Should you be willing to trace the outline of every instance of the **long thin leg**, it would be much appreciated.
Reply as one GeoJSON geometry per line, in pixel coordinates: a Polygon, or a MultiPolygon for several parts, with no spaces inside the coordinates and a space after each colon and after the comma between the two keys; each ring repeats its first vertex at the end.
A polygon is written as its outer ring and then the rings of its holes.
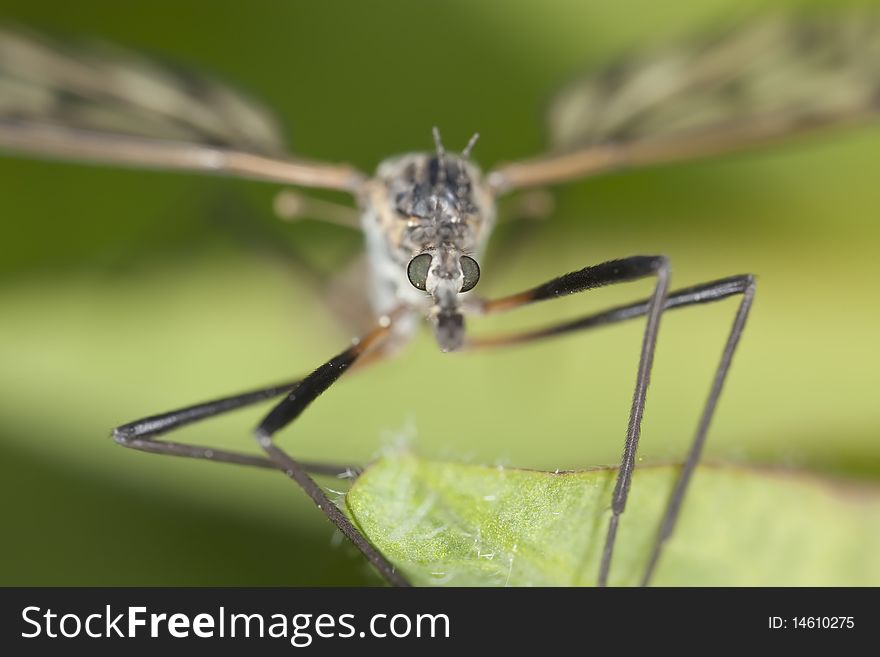
{"type": "Polygon", "coordinates": [[[308,376],[279,403],[271,411],[255,430],[255,438],[262,449],[289,477],[298,483],[319,508],[354,544],[387,580],[391,584],[397,586],[409,586],[408,582],[362,534],[328,497],[320,487],[307,473],[305,467],[276,445],[273,438],[276,433],[299,417],[308,406],[346,372],[362,355],[379,346],[390,331],[391,320],[387,317],[378,326],[359,341],[318,368],[308,376]]]}
{"type": "Polygon", "coordinates": [[[354,208],[343,204],[312,197],[292,189],[284,189],[277,194],[273,204],[275,212],[281,219],[290,222],[308,219],[329,223],[357,230],[360,226],[360,213],[354,208]]]}
{"type": "MultiPolygon", "coordinates": [[[[651,299],[645,299],[640,301],[582,317],[566,322],[524,332],[486,336],[470,336],[464,347],[468,349],[487,348],[521,344],[541,339],[554,337],[586,329],[602,326],[640,317],[646,314],[651,299]]],[[[747,283],[753,279],[748,275],[737,275],[673,291],[668,294],[664,306],[664,310],[669,310],[718,301],[733,296],[743,294],[747,283]]],[[[493,312],[497,301],[485,302],[483,306],[493,312]]]]}
{"type": "Polygon", "coordinates": [[[647,390],[650,378],[661,314],[665,304],[668,289],[669,269],[667,258],[661,256],[635,256],[623,259],[611,261],[567,274],[530,290],[496,300],[485,302],[481,308],[488,313],[512,309],[533,302],[571,294],[602,286],[639,279],[653,275],[657,280],[654,291],[646,306],[647,321],[643,337],[635,385],[623,453],[615,487],[612,497],[611,516],[604,546],[598,581],[599,586],[606,586],[620,517],[625,508],[635,463],[647,390]]]}
{"type": "Polygon", "coordinates": [[[381,360],[387,353],[381,348],[382,341],[390,331],[392,320],[400,310],[381,318],[377,327],[349,348],[304,378],[233,395],[136,420],[113,429],[112,436],[120,445],[148,452],[281,470],[301,485],[318,507],[356,546],[391,584],[404,587],[410,585],[351,523],[307,473],[343,476],[355,476],[361,469],[356,466],[295,461],[271,442],[271,435],[294,419],[344,372],[350,369],[358,369],[381,360]],[[269,454],[269,458],[236,451],[218,449],[185,443],[157,440],[158,436],[196,422],[285,394],[286,398],[273,409],[256,430],[259,445],[269,454]]]}
{"type": "MultiPolygon", "coordinates": [[[[171,432],[184,426],[285,394],[298,386],[301,380],[296,380],[202,403],[144,418],[117,427],[112,430],[112,436],[116,442],[123,446],[146,452],[273,469],[278,469],[278,464],[263,456],[235,451],[156,439],[160,435],[171,432]]],[[[310,473],[328,475],[345,476],[357,474],[359,466],[341,464],[304,462],[303,467],[310,473]]]]}
{"type": "MultiPolygon", "coordinates": [[[[185,426],[289,393],[301,384],[302,378],[290,381],[204,402],[140,419],[118,426],[112,430],[112,436],[119,445],[146,452],[274,469],[279,469],[278,464],[266,457],[235,451],[163,440],[157,437],[174,431],[185,426]]],[[[325,463],[302,462],[303,467],[312,474],[353,475],[360,470],[359,466],[325,463]]],[[[361,369],[365,366],[380,361],[386,353],[377,348],[357,361],[354,369],[361,369]]]]}
{"type": "Polygon", "coordinates": [[[651,553],[650,559],[641,584],[646,587],[650,582],[664,546],[674,530],[686,492],[706,440],[709,427],[719,399],[732,361],[733,355],[739,342],[753,302],[755,291],[755,283],[753,277],[745,276],[742,281],[744,286],[742,293],[743,297],[738,308],[718,366],[716,370],[708,398],[702,412],[695,436],[689,450],[688,455],[666,507],[651,553]]]}
{"type": "Polygon", "coordinates": [[[188,444],[157,440],[157,436],[176,430],[184,426],[288,393],[299,385],[301,380],[292,381],[213,400],[140,419],[112,429],[112,435],[116,442],[126,447],[148,452],[276,469],[277,465],[271,460],[261,456],[188,444]]]}
{"type": "Polygon", "coordinates": [[[189,171],[309,187],[346,191],[353,194],[359,193],[368,177],[348,164],[333,164],[281,155],[274,156],[195,143],[149,138],[46,124],[27,120],[1,119],[0,124],[0,151],[11,151],[20,154],[102,164],[114,164],[148,169],[189,171]]]}
{"type": "MultiPolygon", "coordinates": [[[[710,424],[737,346],[741,336],[754,298],[755,284],[752,275],[738,275],[670,292],[663,305],[664,310],[673,309],[714,302],[736,295],[742,295],[721,359],[715,373],[712,386],[684,465],[666,507],[641,585],[649,584],[665,543],[673,532],[691,478],[704,446],[710,424]]],[[[524,343],[632,319],[649,313],[654,297],[630,304],[563,323],[521,333],[471,339],[466,346],[470,348],[483,348],[524,343]]],[[[510,308],[509,303],[487,302],[485,306],[491,313],[494,308],[510,308]]],[[[607,568],[606,555],[603,551],[603,569],[607,568]]],[[[605,580],[607,584],[607,570],[604,570],[605,580]]],[[[606,538],[606,552],[609,546],[606,538]]]]}

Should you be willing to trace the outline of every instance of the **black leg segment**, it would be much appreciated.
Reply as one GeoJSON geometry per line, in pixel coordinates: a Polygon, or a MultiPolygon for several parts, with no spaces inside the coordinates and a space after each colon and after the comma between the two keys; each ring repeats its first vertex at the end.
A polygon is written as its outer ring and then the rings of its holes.
{"type": "Polygon", "coordinates": [[[650,582],[664,546],[673,531],[693,473],[699,460],[720,395],[754,298],[755,283],[752,275],[738,275],[666,293],[668,266],[665,259],[642,256],[609,262],[563,276],[525,292],[496,300],[484,302],[483,311],[490,312],[509,310],[534,301],[556,297],[617,282],[632,280],[654,273],[658,280],[654,293],[650,298],[565,322],[521,333],[473,338],[466,344],[470,348],[482,348],[524,343],[615,323],[647,315],[648,319],[643,337],[642,347],[622,461],[612,498],[611,515],[602,554],[598,583],[601,587],[607,583],[620,517],[624,510],[631,482],[661,311],[715,302],[733,296],[742,297],[693,440],[683,467],[666,507],[642,582],[644,586],[650,582]]]}
{"type": "Polygon", "coordinates": [[[363,535],[327,496],[322,489],[308,474],[304,465],[296,460],[275,444],[273,438],[276,433],[299,417],[306,408],[345,373],[363,353],[379,345],[388,333],[390,323],[378,327],[353,346],[331,359],[308,376],[281,401],[272,410],[255,430],[255,438],[268,457],[306,492],[316,505],[363,554],[388,582],[395,586],[409,586],[408,582],[391,564],[363,535]]]}
{"type": "Polygon", "coordinates": [[[277,469],[277,465],[271,460],[261,456],[246,453],[167,441],[156,439],[160,435],[174,431],[187,425],[229,412],[279,396],[297,387],[301,380],[295,380],[174,410],[140,419],[113,429],[112,436],[121,445],[142,451],[244,465],[277,469]]]}

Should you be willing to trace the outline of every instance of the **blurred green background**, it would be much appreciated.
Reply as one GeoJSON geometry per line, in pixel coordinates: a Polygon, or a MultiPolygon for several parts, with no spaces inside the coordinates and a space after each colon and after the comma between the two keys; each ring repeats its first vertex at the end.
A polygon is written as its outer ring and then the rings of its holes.
{"type": "MultiPolygon", "coordinates": [[[[109,428],[137,417],[299,375],[340,350],[352,336],[332,317],[305,266],[339,269],[361,248],[358,233],[311,222],[287,225],[272,217],[273,185],[167,173],[129,171],[0,158],[0,492],[3,503],[0,585],[232,584],[236,585],[375,584],[378,580],[296,488],[279,474],[154,456],[119,448],[109,437],[109,428]]],[[[604,177],[560,188],[552,220],[500,228],[483,266],[482,294],[504,294],[594,262],[636,253],[666,253],[673,263],[675,287],[746,271],[758,274],[757,301],[707,446],[708,459],[782,465],[875,483],[880,477],[877,269],[880,124],[761,152],[604,177]]],[[[388,154],[431,148],[430,126],[439,125],[448,144],[463,144],[476,129],[483,133],[474,155],[486,166],[541,151],[540,105],[560,82],[631,48],[691,34],[722,19],[783,4],[736,0],[492,1],[322,2],[152,0],[148,2],[1,0],[0,18],[67,35],[90,35],[211,72],[262,99],[286,122],[293,149],[316,159],[349,161],[369,171],[388,154]]],[[[635,324],[497,353],[442,355],[425,333],[399,358],[352,377],[321,398],[283,440],[299,457],[364,462],[401,441],[430,456],[546,468],[616,463],[622,445],[642,327],[635,324]]],[[[730,301],[664,318],[640,452],[643,462],[676,461],[686,448],[736,304],[730,301]]],[[[541,323],[647,294],[648,282],[542,305],[485,324],[486,330],[541,323]]],[[[192,441],[248,448],[264,406],[206,423],[184,433],[192,441]]]]}

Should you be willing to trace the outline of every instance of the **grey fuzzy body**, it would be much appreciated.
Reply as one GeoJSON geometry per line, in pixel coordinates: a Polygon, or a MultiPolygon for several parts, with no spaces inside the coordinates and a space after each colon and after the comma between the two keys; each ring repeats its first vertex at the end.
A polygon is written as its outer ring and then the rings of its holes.
{"type": "MultiPolygon", "coordinates": [[[[462,277],[460,258],[464,256],[479,257],[483,252],[495,220],[495,201],[478,167],[469,161],[453,154],[411,153],[384,160],[379,166],[362,199],[362,224],[367,244],[370,301],[375,315],[382,316],[401,306],[411,309],[411,315],[426,314],[436,322],[447,323],[446,328],[462,335],[461,302],[467,293],[461,293],[462,277]],[[424,252],[433,255],[425,290],[416,289],[407,278],[407,266],[414,257],[424,252]]],[[[409,335],[417,324],[414,318],[397,322],[399,333],[409,335]]],[[[459,336],[449,335],[440,345],[456,349],[459,336]]]]}

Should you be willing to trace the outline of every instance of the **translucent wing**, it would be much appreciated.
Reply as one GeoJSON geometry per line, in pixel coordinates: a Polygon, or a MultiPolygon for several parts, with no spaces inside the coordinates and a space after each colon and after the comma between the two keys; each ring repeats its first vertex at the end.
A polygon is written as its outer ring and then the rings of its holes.
{"type": "Polygon", "coordinates": [[[566,181],[626,166],[640,166],[710,155],[756,146],[823,127],[863,120],[880,110],[880,23],[872,16],[849,15],[810,20],[779,17],[739,26],[708,39],[646,53],[619,62],[594,75],[574,80],[558,92],[549,105],[547,127],[552,150],[550,155],[499,167],[489,178],[498,191],[566,181]]]}
{"type": "Polygon", "coordinates": [[[285,155],[285,139],[274,116],[256,102],[214,80],[177,69],[103,43],[76,47],[16,28],[0,27],[0,149],[36,155],[146,167],[204,171],[302,185],[355,190],[364,176],[350,167],[307,161],[285,155]]]}

